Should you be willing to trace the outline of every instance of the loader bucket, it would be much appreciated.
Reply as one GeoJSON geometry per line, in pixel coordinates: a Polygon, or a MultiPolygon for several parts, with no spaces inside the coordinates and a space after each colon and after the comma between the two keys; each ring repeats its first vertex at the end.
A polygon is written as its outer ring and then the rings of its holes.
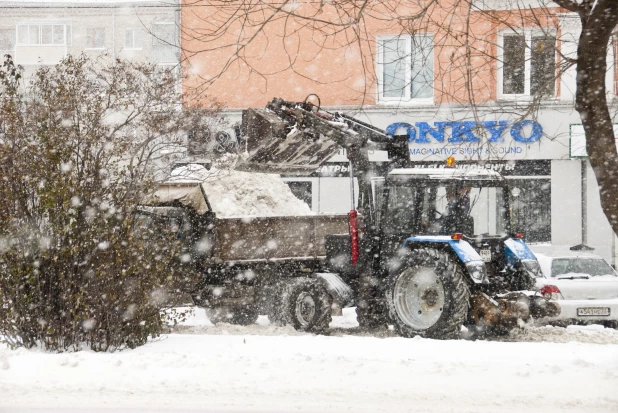
{"type": "Polygon", "coordinates": [[[243,112],[241,131],[244,140],[242,149],[246,151],[243,159],[237,163],[236,169],[249,172],[274,173],[284,173],[288,175],[309,175],[314,172],[338,151],[340,147],[334,140],[310,128],[299,130],[290,126],[273,112],[261,109],[248,109],[243,112]]]}

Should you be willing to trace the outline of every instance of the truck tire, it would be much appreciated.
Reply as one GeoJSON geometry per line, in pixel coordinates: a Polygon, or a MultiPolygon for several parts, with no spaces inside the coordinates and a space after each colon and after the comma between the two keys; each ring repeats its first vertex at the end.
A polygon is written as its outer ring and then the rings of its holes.
{"type": "Polygon", "coordinates": [[[362,300],[357,304],[356,311],[356,318],[360,328],[367,329],[376,329],[388,327],[388,321],[384,302],[373,299],[374,300],[362,300]]]}
{"type": "Polygon", "coordinates": [[[257,309],[252,306],[247,306],[245,307],[224,307],[210,308],[206,309],[206,314],[212,324],[227,323],[245,326],[253,324],[257,321],[259,315],[257,309]]]}
{"type": "Polygon", "coordinates": [[[318,333],[322,333],[327,330],[332,319],[332,298],[319,280],[308,278],[294,278],[281,281],[269,318],[274,324],[285,325],[291,325],[297,330],[318,333]]]}
{"type": "Polygon", "coordinates": [[[386,297],[389,317],[397,332],[404,337],[422,336],[430,338],[445,339],[459,338],[462,326],[468,315],[470,294],[462,266],[449,256],[447,252],[431,249],[420,249],[410,251],[406,258],[406,265],[393,272],[387,280],[386,297]]]}

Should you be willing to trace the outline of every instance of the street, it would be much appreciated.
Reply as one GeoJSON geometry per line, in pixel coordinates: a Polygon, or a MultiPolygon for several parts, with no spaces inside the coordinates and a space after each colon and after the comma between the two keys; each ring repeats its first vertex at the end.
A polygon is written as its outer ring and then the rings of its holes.
{"type": "Polygon", "coordinates": [[[503,339],[517,342],[491,341],[441,341],[418,338],[404,339],[385,331],[375,335],[356,329],[353,309],[345,309],[343,317],[334,317],[331,336],[319,336],[297,332],[290,327],[274,327],[263,316],[255,326],[211,325],[200,311],[175,333],[162,336],[137,349],[111,353],[96,353],[86,350],[75,353],[51,354],[36,350],[0,350],[0,412],[105,412],[109,411],[198,412],[339,412],[343,411],[366,412],[517,412],[525,410],[532,412],[612,412],[618,403],[618,331],[593,326],[576,328],[535,327],[503,339]]]}

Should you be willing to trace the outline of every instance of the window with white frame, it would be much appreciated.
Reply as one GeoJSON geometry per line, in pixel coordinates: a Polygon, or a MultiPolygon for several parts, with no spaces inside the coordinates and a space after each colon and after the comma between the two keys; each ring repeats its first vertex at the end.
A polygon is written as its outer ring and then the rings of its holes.
{"type": "Polygon", "coordinates": [[[71,35],[70,25],[46,23],[44,24],[23,24],[17,25],[17,45],[22,46],[64,46],[70,44],[70,33],[71,35]]]}
{"type": "Polygon", "coordinates": [[[175,63],[179,61],[178,34],[177,25],[173,22],[157,22],[152,25],[153,46],[152,47],[152,58],[155,63],[175,63]]]}
{"type": "Polygon", "coordinates": [[[380,101],[396,101],[400,102],[411,101],[418,101],[429,102],[433,100],[434,79],[433,60],[433,35],[425,34],[421,35],[378,36],[378,84],[380,101]]]}
{"type": "Polygon", "coordinates": [[[504,97],[530,96],[534,95],[555,96],[556,70],[556,39],[554,33],[545,33],[541,31],[526,30],[519,32],[502,32],[499,37],[498,76],[498,95],[504,97]]]}
{"type": "Polygon", "coordinates": [[[125,49],[142,49],[142,30],[138,28],[129,28],[125,30],[125,49]]]}
{"type": "Polygon", "coordinates": [[[105,49],[105,28],[86,28],[86,49],[105,49]]]}
{"type": "Polygon", "coordinates": [[[16,32],[14,27],[9,29],[0,29],[0,48],[3,52],[14,51],[15,47],[16,39],[16,32]]]}

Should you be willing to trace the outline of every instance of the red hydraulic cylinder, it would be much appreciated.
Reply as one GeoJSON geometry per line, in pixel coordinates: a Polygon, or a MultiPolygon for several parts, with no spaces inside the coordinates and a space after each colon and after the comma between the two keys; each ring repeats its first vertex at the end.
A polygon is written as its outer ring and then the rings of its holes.
{"type": "Polygon", "coordinates": [[[358,229],[357,216],[358,214],[356,210],[352,210],[348,213],[349,219],[350,236],[351,244],[351,262],[353,265],[358,261],[359,255],[359,242],[358,229]]]}

